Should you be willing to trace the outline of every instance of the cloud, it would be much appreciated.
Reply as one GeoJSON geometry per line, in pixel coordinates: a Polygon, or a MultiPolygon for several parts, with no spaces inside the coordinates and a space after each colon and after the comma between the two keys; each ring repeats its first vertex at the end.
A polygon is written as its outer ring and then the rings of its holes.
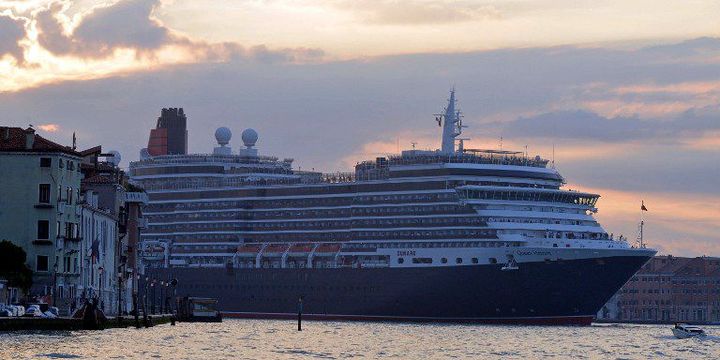
{"type": "Polygon", "coordinates": [[[58,55],[77,55],[85,57],[105,57],[112,54],[115,49],[120,48],[134,49],[144,53],[173,43],[187,41],[171,34],[170,30],[151,18],[152,11],[160,4],[158,0],[124,0],[113,4],[95,8],[81,18],[79,24],[67,33],[66,28],[69,24],[63,21],[63,13],[71,3],[67,1],[57,2],[50,4],[47,9],[37,13],[36,18],[39,32],[38,41],[46,49],[58,55]]]}
{"type": "Polygon", "coordinates": [[[60,128],[61,127],[57,124],[51,123],[47,124],[44,124],[38,125],[38,128],[43,131],[50,132],[58,132],[60,128]]]}
{"type": "Polygon", "coordinates": [[[509,135],[535,138],[600,140],[613,142],[634,141],[647,139],[677,140],[689,137],[701,137],[705,132],[720,130],[720,106],[710,106],[697,109],[693,108],[668,119],[641,119],[637,117],[618,116],[609,118],[587,110],[564,110],[540,114],[532,117],[519,117],[516,121],[506,122],[501,125],[504,133],[509,135]]]}
{"type": "Polygon", "coordinates": [[[56,55],[86,58],[108,58],[120,49],[129,49],[135,51],[138,55],[150,58],[157,57],[162,50],[173,49],[177,57],[189,57],[191,62],[224,61],[243,58],[261,62],[272,63],[280,62],[284,63],[313,62],[325,56],[323,50],[310,48],[293,48],[271,49],[263,45],[247,47],[232,42],[214,43],[194,40],[171,30],[153,16],[154,11],[161,6],[160,0],[121,0],[117,2],[95,7],[80,16],[76,25],[64,14],[73,3],[66,0],[51,3],[47,8],[35,14],[39,33],[38,42],[45,49],[56,55]]]}
{"type": "Polygon", "coordinates": [[[385,0],[343,0],[327,2],[330,6],[334,6],[342,10],[354,12],[365,22],[384,25],[408,25],[441,24],[496,19],[500,18],[500,11],[494,6],[487,4],[479,4],[474,1],[417,0],[413,1],[385,0]]]}
{"type": "Polygon", "coordinates": [[[21,18],[17,18],[8,12],[0,12],[0,60],[7,55],[11,56],[16,62],[21,65],[25,63],[24,51],[20,43],[26,36],[25,21],[21,18]]]}

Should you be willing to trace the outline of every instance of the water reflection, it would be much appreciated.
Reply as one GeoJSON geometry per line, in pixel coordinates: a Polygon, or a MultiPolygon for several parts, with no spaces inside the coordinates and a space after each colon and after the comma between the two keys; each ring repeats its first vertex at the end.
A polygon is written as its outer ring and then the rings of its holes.
{"type": "Polygon", "coordinates": [[[601,325],[589,327],[543,327],[367,323],[349,322],[306,322],[302,332],[297,332],[293,321],[227,320],[223,323],[163,325],[148,329],[113,329],[104,331],[0,333],[0,359],[147,359],[152,358],[175,359],[287,359],[308,358],[323,359],[360,358],[533,358],[546,357],[575,359],[580,358],[720,358],[720,326],[705,327],[710,336],[702,340],[696,339],[678,340],[671,335],[669,326],[621,325],[601,325]]]}

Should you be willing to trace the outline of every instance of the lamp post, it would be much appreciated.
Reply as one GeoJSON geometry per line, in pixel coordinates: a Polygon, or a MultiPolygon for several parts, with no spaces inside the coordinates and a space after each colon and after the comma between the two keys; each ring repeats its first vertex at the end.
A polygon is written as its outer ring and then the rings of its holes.
{"type": "Polygon", "coordinates": [[[149,282],[150,278],[146,276],[144,280],[143,302],[143,311],[146,316],[148,307],[147,298],[149,282]]]}
{"type": "Polygon", "coordinates": [[[56,301],[57,278],[58,265],[56,260],[53,267],[54,272],[53,275],[53,279],[52,296],[52,300],[53,306],[57,306],[56,301]]]}
{"type": "Polygon", "coordinates": [[[168,313],[172,312],[170,310],[169,295],[169,291],[170,281],[166,281],[165,286],[165,296],[163,299],[165,306],[165,311],[168,313]]]}
{"type": "Polygon", "coordinates": [[[133,290],[132,296],[133,308],[136,328],[140,328],[138,309],[138,286],[140,278],[140,274],[135,274],[135,277],[134,282],[132,285],[132,292],[133,290]]]}
{"type": "Polygon", "coordinates": [[[160,309],[160,313],[163,314],[164,314],[164,304],[163,300],[164,296],[165,283],[162,279],[160,282],[160,305],[159,303],[160,309]]]}
{"type": "Polygon", "coordinates": [[[151,303],[151,314],[155,314],[155,287],[156,281],[154,278],[150,284],[150,285],[152,293],[151,298],[152,298],[151,303]]]}
{"type": "Polygon", "coordinates": [[[98,304],[100,305],[100,309],[104,312],[105,311],[104,306],[103,307],[104,303],[102,300],[103,288],[103,279],[104,267],[100,266],[98,269],[98,273],[99,277],[98,282],[98,292],[97,296],[98,304]]]}
{"type": "Polygon", "coordinates": [[[118,272],[117,277],[118,275],[118,308],[117,319],[118,325],[121,325],[122,321],[122,285],[123,277],[122,272],[118,272]]]}
{"type": "Polygon", "coordinates": [[[170,281],[170,283],[173,287],[173,296],[171,305],[172,307],[171,309],[174,314],[178,313],[177,312],[177,298],[176,294],[177,290],[176,288],[178,283],[178,279],[174,278],[170,281]]]}

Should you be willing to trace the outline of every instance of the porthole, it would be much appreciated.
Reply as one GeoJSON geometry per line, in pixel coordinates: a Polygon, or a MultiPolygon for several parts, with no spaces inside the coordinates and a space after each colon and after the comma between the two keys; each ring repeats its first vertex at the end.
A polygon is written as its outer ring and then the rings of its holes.
{"type": "Polygon", "coordinates": [[[457,264],[461,264],[463,263],[463,259],[461,258],[456,258],[456,262],[457,264]]]}
{"type": "Polygon", "coordinates": [[[497,264],[497,259],[495,258],[489,258],[489,263],[492,264],[497,264]]]}
{"type": "Polygon", "coordinates": [[[398,262],[399,264],[403,264],[404,262],[404,258],[398,258],[398,262]]]}
{"type": "Polygon", "coordinates": [[[472,258],[472,263],[474,264],[478,264],[479,262],[478,258],[472,258]]]}
{"type": "Polygon", "coordinates": [[[442,258],[441,261],[443,264],[447,263],[447,259],[446,258],[442,258]]]}

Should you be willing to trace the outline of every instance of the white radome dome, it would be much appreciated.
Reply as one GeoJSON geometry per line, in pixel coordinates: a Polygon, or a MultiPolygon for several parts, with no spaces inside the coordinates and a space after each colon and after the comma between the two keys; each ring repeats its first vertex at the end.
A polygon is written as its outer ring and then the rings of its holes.
{"type": "Polygon", "coordinates": [[[231,139],[232,138],[232,134],[231,130],[226,127],[219,127],[215,132],[215,137],[219,145],[227,145],[231,139]]]}
{"type": "Polygon", "coordinates": [[[115,166],[118,166],[120,163],[122,158],[119,152],[115,150],[113,150],[108,153],[113,155],[112,156],[111,158],[110,156],[108,160],[115,166]]]}
{"type": "Polygon", "coordinates": [[[251,128],[247,128],[249,129],[245,129],[242,133],[242,140],[245,146],[250,147],[254,146],[256,143],[258,139],[258,133],[253,129],[251,128]]]}

